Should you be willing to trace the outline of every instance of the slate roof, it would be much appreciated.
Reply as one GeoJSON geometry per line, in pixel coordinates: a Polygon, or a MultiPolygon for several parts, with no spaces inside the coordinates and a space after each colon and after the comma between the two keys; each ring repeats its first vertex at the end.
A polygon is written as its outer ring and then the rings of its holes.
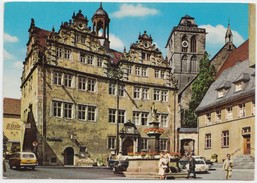
{"type": "MultiPolygon", "coordinates": [[[[235,65],[225,70],[216,80],[210,87],[203,99],[198,107],[197,106],[196,112],[199,112],[207,109],[213,107],[226,104],[227,103],[233,101],[242,97],[245,97],[249,95],[254,95],[255,93],[255,69],[249,67],[249,61],[248,59],[243,61],[234,62],[235,65]],[[244,77],[247,73],[249,80],[245,80],[246,84],[244,89],[238,92],[235,92],[235,85],[233,82],[238,78],[244,77]],[[232,86],[228,88],[228,91],[224,97],[218,98],[218,93],[217,89],[219,89],[222,84],[223,83],[227,83],[230,82],[232,86]]],[[[228,61],[227,59],[226,62],[228,61]]],[[[228,65],[230,64],[225,64],[228,65]]]]}
{"type": "Polygon", "coordinates": [[[3,114],[8,115],[6,114],[11,115],[20,115],[21,113],[21,100],[19,99],[8,98],[4,98],[3,107],[3,114]]]}

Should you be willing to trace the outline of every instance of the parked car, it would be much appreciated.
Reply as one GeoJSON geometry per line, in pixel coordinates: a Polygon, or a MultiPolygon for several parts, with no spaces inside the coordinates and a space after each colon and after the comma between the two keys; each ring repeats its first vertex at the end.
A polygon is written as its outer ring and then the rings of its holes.
{"type": "MultiPolygon", "coordinates": [[[[207,173],[209,170],[209,165],[207,165],[205,161],[202,159],[195,159],[195,172],[202,172],[207,173]]],[[[189,165],[188,162],[186,165],[186,169],[189,170],[189,165]]]]}
{"type": "Polygon", "coordinates": [[[191,156],[195,159],[203,159],[209,167],[209,170],[213,164],[213,162],[209,160],[208,161],[205,157],[201,156],[191,156]]]}
{"type": "Polygon", "coordinates": [[[11,170],[13,167],[17,167],[15,168],[17,169],[21,167],[27,168],[28,167],[32,168],[34,170],[35,168],[38,164],[38,162],[35,154],[31,152],[17,152],[13,154],[9,159],[9,165],[11,170]]]}
{"type": "Polygon", "coordinates": [[[113,162],[110,166],[112,169],[114,173],[118,173],[124,171],[126,171],[128,167],[129,161],[127,160],[117,160],[113,162]]]}

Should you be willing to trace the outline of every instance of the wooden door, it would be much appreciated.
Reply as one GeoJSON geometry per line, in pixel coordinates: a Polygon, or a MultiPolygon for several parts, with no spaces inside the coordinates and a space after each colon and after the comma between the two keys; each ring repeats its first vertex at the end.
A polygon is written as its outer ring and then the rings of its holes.
{"type": "Polygon", "coordinates": [[[251,144],[251,138],[249,137],[245,137],[244,140],[244,148],[243,146],[244,150],[244,154],[250,154],[251,144]]]}

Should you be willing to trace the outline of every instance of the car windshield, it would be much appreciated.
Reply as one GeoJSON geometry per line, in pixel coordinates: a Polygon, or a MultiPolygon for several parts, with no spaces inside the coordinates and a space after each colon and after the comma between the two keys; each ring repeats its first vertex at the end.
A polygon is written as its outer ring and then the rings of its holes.
{"type": "Polygon", "coordinates": [[[196,164],[205,164],[204,161],[198,160],[196,160],[196,164]]]}
{"type": "Polygon", "coordinates": [[[34,158],[34,155],[32,154],[22,154],[22,158],[34,158]]]}

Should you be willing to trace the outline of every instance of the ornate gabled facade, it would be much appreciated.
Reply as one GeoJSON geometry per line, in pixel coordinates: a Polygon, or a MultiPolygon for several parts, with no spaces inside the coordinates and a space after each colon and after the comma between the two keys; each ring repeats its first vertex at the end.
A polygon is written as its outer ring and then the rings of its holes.
{"type": "Polygon", "coordinates": [[[21,118],[24,123],[22,145],[23,150],[33,151],[37,154],[40,164],[49,165],[78,165],[89,157],[93,159],[101,159],[106,160],[110,153],[121,151],[124,155],[143,151],[149,151],[152,147],[149,136],[144,132],[152,119],[151,106],[156,106],[159,125],[164,131],[159,141],[160,150],[174,151],[176,139],[174,131],[176,124],[174,124],[174,86],[170,82],[171,69],[159,50],[152,42],[152,38],[146,32],[138,37],[138,41],[132,44],[129,51],[122,53],[109,48],[109,27],[110,19],[101,5],[92,18],[93,29],[89,28],[87,18],[80,11],[72,16],[72,20],[61,24],[60,29],[56,32],[54,28],[50,32],[37,27],[33,18],[29,30],[29,40],[27,44],[27,53],[24,63],[24,67],[21,80],[22,97],[21,102],[21,118]],[[122,69],[123,76],[118,83],[116,79],[110,77],[108,67],[112,63],[122,69]],[[126,132],[126,126],[132,127],[126,132]]]}

